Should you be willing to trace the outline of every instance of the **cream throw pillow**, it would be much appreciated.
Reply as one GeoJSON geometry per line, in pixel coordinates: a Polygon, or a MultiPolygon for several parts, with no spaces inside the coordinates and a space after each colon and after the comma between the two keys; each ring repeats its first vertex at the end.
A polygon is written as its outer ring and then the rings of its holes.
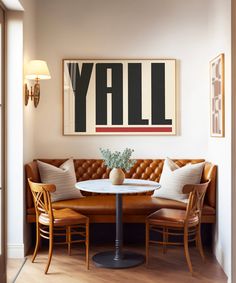
{"type": "Polygon", "coordinates": [[[61,200],[79,198],[83,197],[80,191],[81,190],[79,190],[75,188],[76,178],[74,166],[73,159],[68,159],[67,161],[63,163],[60,167],[57,167],[47,163],[42,162],[37,160],[37,162],[42,183],[47,183],[54,184],[56,187],[56,191],[53,193],[51,193],[51,198],[52,202],[58,201],[61,200]]]}
{"type": "Polygon", "coordinates": [[[165,198],[185,202],[187,201],[188,195],[182,193],[183,186],[187,184],[196,184],[200,183],[203,169],[205,163],[187,164],[186,166],[180,167],[176,164],[170,159],[166,157],[163,169],[160,180],[161,188],[157,190],[155,190],[152,196],[155,197],[165,198]]]}

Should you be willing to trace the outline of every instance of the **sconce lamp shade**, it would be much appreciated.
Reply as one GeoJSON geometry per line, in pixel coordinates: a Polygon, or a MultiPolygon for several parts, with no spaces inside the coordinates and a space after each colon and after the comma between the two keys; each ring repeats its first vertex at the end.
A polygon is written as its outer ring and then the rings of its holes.
{"type": "Polygon", "coordinates": [[[27,67],[26,74],[26,79],[34,80],[37,79],[43,80],[45,79],[49,79],[51,78],[48,67],[46,62],[41,60],[31,60],[28,65],[27,67]]]}

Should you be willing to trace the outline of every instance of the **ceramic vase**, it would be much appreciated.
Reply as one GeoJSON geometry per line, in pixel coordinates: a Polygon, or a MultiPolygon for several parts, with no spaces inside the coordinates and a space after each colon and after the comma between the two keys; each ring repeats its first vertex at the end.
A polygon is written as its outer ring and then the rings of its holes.
{"type": "Polygon", "coordinates": [[[110,179],[112,184],[115,185],[119,185],[123,184],[125,177],[125,175],[122,169],[120,168],[113,168],[110,173],[109,178],[110,179]]]}

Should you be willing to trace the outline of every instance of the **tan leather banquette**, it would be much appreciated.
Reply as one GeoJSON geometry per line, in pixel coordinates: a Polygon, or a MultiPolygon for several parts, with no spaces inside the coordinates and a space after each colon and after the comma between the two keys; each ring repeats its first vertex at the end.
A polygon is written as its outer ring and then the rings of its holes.
{"type": "MultiPolygon", "coordinates": [[[[81,192],[87,197],[83,198],[59,201],[53,203],[53,208],[63,208],[67,207],[78,211],[88,216],[91,223],[102,223],[115,222],[115,195],[109,195],[81,192]]],[[[186,204],[177,201],[151,197],[152,192],[147,194],[125,195],[123,198],[123,221],[133,223],[143,223],[147,215],[161,208],[174,208],[185,209],[186,204]]],[[[206,161],[203,172],[201,182],[211,180],[210,184],[207,190],[204,205],[202,219],[203,223],[214,223],[216,212],[216,166],[206,161]]],[[[108,178],[110,170],[106,168],[102,160],[90,159],[75,159],[74,163],[77,181],[92,179],[108,178]]],[[[164,163],[164,159],[138,159],[132,169],[126,174],[126,178],[146,179],[155,181],[159,181],[164,163]]],[[[27,181],[26,184],[27,222],[35,222],[35,212],[31,194],[27,181]]],[[[31,177],[34,182],[41,182],[36,160],[25,165],[26,173],[26,180],[31,177]]],[[[189,163],[196,163],[204,161],[203,159],[179,159],[174,161],[181,167],[189,163]]],[[[67,159],[38,159],[42,161],[59,167],[67,159]]]]}

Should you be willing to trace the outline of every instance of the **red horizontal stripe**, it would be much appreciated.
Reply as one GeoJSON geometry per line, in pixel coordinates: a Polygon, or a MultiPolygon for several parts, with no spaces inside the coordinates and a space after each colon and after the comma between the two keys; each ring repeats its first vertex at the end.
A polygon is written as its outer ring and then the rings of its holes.
{"type": "Polygon", "coordinates": [[[96,132],[172,132],[172,127],[96,127],[96,132]]]}

